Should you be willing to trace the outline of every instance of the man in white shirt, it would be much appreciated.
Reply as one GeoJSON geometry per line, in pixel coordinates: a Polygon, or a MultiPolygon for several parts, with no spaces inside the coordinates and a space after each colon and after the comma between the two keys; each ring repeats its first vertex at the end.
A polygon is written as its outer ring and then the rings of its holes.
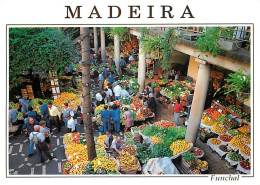
{"type": "Polygon", "coordinates": [[[98,90],[95,98],[96,98],[97,102],[97,106],[101,105],[103,100],[103,98],[101,94],[101,92],[102,91],[98,90]]]}
{"type": "Polygon", "coordinates": [[[112,90],[108,88],[105,88],[104,92],[106,93],[107,102],[111,102],[111,98],[113,95],[112,90]]]}
{"type": "Polygon", "coordinates": [[[122,92],[121,83],[119,83],[119,84],[115,86],[113,90],[115,95],[115,100],[120,100],[121,96],[121,90],[122,92]]]}
{"type": "Polygon", "coordinates": [[[53,124],[56,125],[57,129],[56,133],[57,132],[58,133],[60,132],[61,126],[59,120],[61,120],[61,115],[59,111],[56,106],[52,105],[52,103],[47,103],[48,108],[49,112],[50,119],[51,123],[51,128],[53,124]]]}
{"type": "Polygon", "coordinates": [[[127,88],[121,91],[121,98],[126,98],[131,97],[130,93],[129,92],[130,88],[129,87],[125,87],[127,88]]]}
{"type": "Polygon", "coordinates": [[[75,120],[72,118],[70,114],[68,114],[66,115],[67,123],[67,127],[69,132],[76,132],[75,120]]]}
{"type": "Polygon", "coordinates": [[[135,60],[134,59],[132,55],[132,53],[129,57],[129,62],[132,63],[130,62],[135,60]]]}

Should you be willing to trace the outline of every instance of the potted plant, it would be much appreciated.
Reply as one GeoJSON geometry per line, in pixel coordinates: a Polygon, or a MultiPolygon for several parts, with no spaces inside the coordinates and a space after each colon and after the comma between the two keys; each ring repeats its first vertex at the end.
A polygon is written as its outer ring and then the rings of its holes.
{"type": "Polygon", "coordinates": [[[244,76],[243,73],[244,69],[240,69],[235,73],[229,74],[229,77],[231,78],[226,78],[225,81],[229,83],[227,87],[227,92],[226,90],[225,94],[229,94],[229,93],[233,92],[237,95],[237,99],[240,101],[244,101],[248,99],[249,99],[250,91],[250,87],[251,83],[250,74],[248,76],[244,76]]]}

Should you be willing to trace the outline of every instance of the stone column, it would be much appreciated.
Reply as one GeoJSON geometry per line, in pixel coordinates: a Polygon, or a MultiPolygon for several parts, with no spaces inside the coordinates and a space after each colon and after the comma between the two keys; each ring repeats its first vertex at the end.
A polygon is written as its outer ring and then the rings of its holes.
{"type": "Polygon", "coordinates": [[[106,61],[106,57],[105,44],[105,34],[103,29],[101,26],[100,30],[101,42],[101,58],[102,62],[105,62],[106,61]]]}
{"type": "Polygon", "coordinates": [[[119,37],[120,36],[116,35],[114,37],[114,51],[115,61],[116,69],[119,74],[120,71],[120,42],[119,37]]]}
{"type": "Polygon", "coordinates": [[[195,61],[200,62],[199,70],[198,72],[195,90],[192,104],[191,109],[190,116],[188,121],[189,125],[188,125],[186,134],[185,139],[188,142],[196,143],[198,132],[200,126],[201,118],[204,108],[206,98],[208,89],[210,74],[210,68],[206,61],[196,58],[195,61]]]}
{"type": "Polygon", "coordinates": [[[94,37],[94,46],[95,52],[97,55],[98,51],[98,38],[97,27],[93,27],[94,37]]]}
{"type": "Polygon", "coordinates": [[[140,86],[139,91],[140,92],[142,92],[144,90],[145,86],[145,80],[146,64],[146,53],[144,52],[142,52],[141,45],[141,43],[139,43],[139,54],[138,69],[138,82],[140,86]]]}

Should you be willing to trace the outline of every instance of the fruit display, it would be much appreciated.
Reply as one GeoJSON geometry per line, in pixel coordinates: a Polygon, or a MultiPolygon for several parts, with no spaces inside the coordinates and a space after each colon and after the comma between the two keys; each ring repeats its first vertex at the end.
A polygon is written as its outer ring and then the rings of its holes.
{"type": "Polygon", "coordinates": [[[216,124],[217,123],[210,118],[211,117],[205,116],[202,121],[203,124],[207,126],[212,126],[216,124]]]}
{"type": "Polygon", "coordinates": [[[241,153],[246,155],[249,156],[251,155],[251,150],[247,145],[243,145],[239,148],[241,153]]]}
{"type": "Polygon", "coordinates": [[[219,111],[215,110],[211,113],[211,118],[215,119],[216,120],[221,114],[219,111]]]}
{"type": "Polygon", "coordinates": [[[80,143],[80,139],[81,137],[79,133],[75,132],[72,133],[73,141],[76,143],[80,143]]]}
{"type": "Polygon", "coordinates": [[[243,134],[239,134],[241,135],[238,135],[234,137],[233,138],[230,142],[230,146],[237,147],[235,148],[240,148],[244,145],[246,144],[250,144],[251,142],[251,140],[249,136],[243,134]]]}
{"type": "Polygon", "coordinates": [[[203,112],[210,116],[213,111],[214,113],[215,109],[211,108],[209,108],[207,109],[203,112]]]}
{"type": "MultiPolygon", "coordinates": [[[[70,101],[70,104],[81,105],[82,100],[77,96],[76,98],[70,101]]],[[[74,110],[74,109],[73,108],[73,110],[74,110]]]]}
{"type": "Polygon", "coordinates": [[[207,170],[208,168],[208,162],[207,161],[203,161],[198,159],[197,164],[197,169],[207,170]]]}
{"type": "Polygon", "coordinates": [[[70,143],[72,144],[68,144],[66,149],[65,152],[66,153],[69,155],[68,160],[68,161],[73,163],[74,165],[88,160],[87,146],[82,144],[70,143]]]}
{"type": "Polygon", "coordinates": [[[128,146],[123,146],[122,149],[124,152],[127,152],[132,155],[135,155],[136,151],[135,147],[133,146],[126,145],[128,146]]]}
{"type": "Polygon", "coordinates": [[[57,98],[53,101],[53,105],[54,105],[58,107],[62,106],[64,103],[68,103],[68,100],[63,97],[59,97],[57,98]]]}
{"type": "Polygon", "coordinates": [[[153,144],[156,144],[160,142],[163,142],[163,140],[156,137],[150,137],[150,141],[151,140],[153,144]]]}
{"type": "Polygon", "coordinates": [[[221,140],[225,142],[230,142],[233,137],[227,134],[222,134],[224,135],[220,135],[219,138],[221,140]]]}
{"type": "Polygon", "coordinates": [[[233,136],[236,136],[242,134],[236,129],[231,129],[233,130],[229,130],[228,133],[229,134],[233,136]]]}
{"type": "Polygon", "coordinates": [[[218,139],[216,138],[211,138],[210,137],[209,142],[214,145],[218,145],[222,142],[218,139]]]}
{"type": "Polygon", "coordinates": [[[239,108],[235,105],[229,105],[228,108],[229,109],[241,117],[248,115],[243,111],[243,110],[239,108]]]}
{"type": "Polygon", "coordinates": [[[138,109],[143,107],[143,105],[138,97],[134,96],[135,97],[132,97],[133,102],[131,104],[132,109],[135,110],[140,110],[138,109]]]}
{"type": "Polygon", "coordinates": [[[69,105],[68,106],[73,110],[75,110],[79,107],[74,103],[69,103],[69,105]]]}
{"type": "Polygon", "coordinates": [[[168,121],[164,120],[160,120],[162,121],[155,122],[154,125],[155,126],[163,128],[175,127],[178,125],[173,122],[168,121]]]}
{"type": "Polygon", "coordinates": [[[156,82],[161,86],[163,86],[167,84],[168,82],[168,80],[157,80],[156,82]]]}
{"type": "Polygon", "coordinates": [[[77,95],[71,92],[62,92],[60,97],[64,98],[68,100],[72,100],[76,98],[77,96],[77,95]]]}
{"type": "Polygon", "coordinates": [[[117,165],[115,160],[114,162],[114,160],[103,157],[98,157],[92,161],[90,162],[93,164],[94,172],[96,172],[98,168],[104,168],[107,172],[111,171],[112,172],[116,171],[117,165]]]}
{"type": "Polygon", "coordinates": [[[174,156],[186,150],[190,147],[189,143],[188,143],[184,140],[178,140],[176,141],[175,141],[171,144],[170,149],[171,149],[173,153],[173,157],[174,156]]]}
{"type": "Polygon", "coordinates": [[[137,161],[138,161],[136,157],[127,152],[124,152],[119,155],[119,159],[120,167],[123,169],[133,169],[137,167],[137,161]]]}
{"type": "Polygon", "coordinates": [[[196,148],[192,153],[195,155],[193,156],[200,156],[204,153],[203,152],[200,148],[196,148]]]}
{"type": "Polygon", "coordinates": [[[250,133],[251,131],[251,127],[246,125],[243,126],[239,128],[238,129],[239,132],[244,133],[250,133]]]}
{"type": "Polygon", "coordinates": [[[224,125],[229,129],[238,128],[236,127],[240,126],[240,123],[234,119],[230,118],[232,119],[228,119],[223,122],[224,125]]]}
{"type": "Polygon", "coordinates": [[[86,166],[88,165],[89,161],[84,161],[86,162],[82,162],[73,166],[70,170],[69,175],[82,175],[85,170],[86,170],[86,166]]]}
{"type": "Polygon", "coordinates": [[[73,141],[73,137],[72,133],[68,133],[64,135],[63,140],[63,144],[66,145],[71,144],[73,141]]]}
{"type": "Polygon", "coordinates": [[[249,160],[247,159],[248,160],[243,160],[240,162],[240,166],[245,169],[248,170],[252,169],[251,168],[251,165],[249,160]]]}
{"type": "Polygon", "coordinates": [[[230,152],[230,154],[229,152],[227,156],[230,160],[235,161],[241,161],[242,160],[242,156],[239,154],[235,152],[230,152]]]}
{"type": "Polygon", "coordinates": [[[225,134],[226,133],[226,129],[225,129],[224,125],[217,123],[218,124],[214,124],[211,128],[212,132],[216,133],[217,134],[225,134]]]}
{"type": "Polygon", "coordinates": [[[226,152],[230,152],[231,150],[228,146],[224,145],[220,145],[219,148],[221,151],[226,152]]]}
{"type": "Polygon", "coordinates": [[[104,109],[104,106],[107,105],[109,107],[107,104],[102,104],[98,106],[95,108],[95,115],[97,115],[101,113],[104,109]]]}

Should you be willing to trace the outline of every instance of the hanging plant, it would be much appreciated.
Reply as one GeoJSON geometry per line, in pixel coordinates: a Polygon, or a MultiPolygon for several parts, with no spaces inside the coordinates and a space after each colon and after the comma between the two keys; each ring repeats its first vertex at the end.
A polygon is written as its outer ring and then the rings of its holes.
{"type": "Polygon", "coordinates": [[[125,27],[113,27],[109,28],[109,29],[108,33],[110,37],[111,38],[112,38],[116,35],[118,35],[119,39],[119,40],[123,41],[128,35],[130,37],[129,33],[129,29],[125,27]]]}

